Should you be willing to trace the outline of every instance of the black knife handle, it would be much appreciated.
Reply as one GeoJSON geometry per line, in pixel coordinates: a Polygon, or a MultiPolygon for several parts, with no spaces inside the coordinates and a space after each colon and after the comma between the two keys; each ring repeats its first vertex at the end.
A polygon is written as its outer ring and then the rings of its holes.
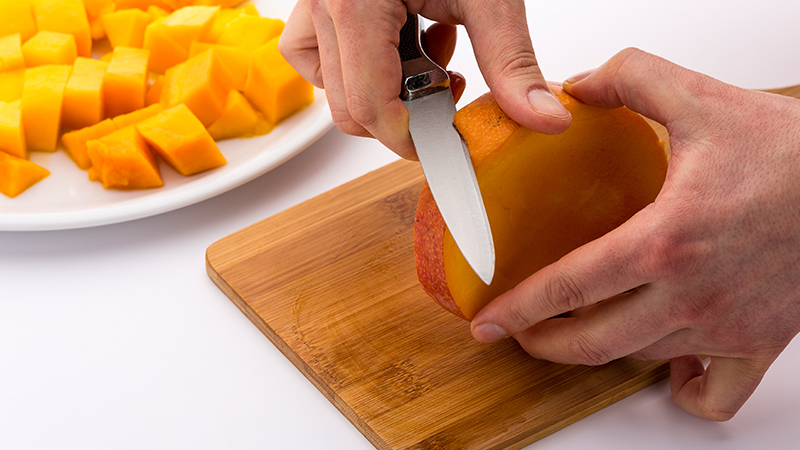
{"type": "Polygon", "coordinates": [[[421,49],[419,20],[418,16],[407,12],[407,20],[400,32],[400,41],[398,49],[402,62],[410,61],[424,57],[421,49]]]}

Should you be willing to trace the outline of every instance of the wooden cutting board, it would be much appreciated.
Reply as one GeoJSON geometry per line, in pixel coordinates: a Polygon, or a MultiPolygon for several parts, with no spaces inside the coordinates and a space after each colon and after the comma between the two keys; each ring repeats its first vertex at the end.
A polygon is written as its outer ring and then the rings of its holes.
{"type": "MultiPolygon", "coordinates": [[[[206,257],[207,272],[216,284],[284,354],[378,449],[518,449],[668,376],[667,362],[622,359],[599,367],[560,365],[532,359],[511,339],[492,345],[480,345],[471,338],[468,323],[446,312],[427,297],[417,282],[414,264],[412,231],[416,204],[424,177],[417,163],[398,161],[224,238],[209,247],[206,257]]],[[[781,92],[798,96],[800,90],[795,87],[781,92]]]]}

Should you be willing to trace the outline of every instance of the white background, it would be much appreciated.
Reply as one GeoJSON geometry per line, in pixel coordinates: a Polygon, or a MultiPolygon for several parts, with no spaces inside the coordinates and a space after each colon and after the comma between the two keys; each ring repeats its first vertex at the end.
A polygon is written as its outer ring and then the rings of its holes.
{"type": "MultiPolygon", "coordinates": [[[[299,156],[250,183],[212,199],[179,210],[131,222],[86,229],[40,232],[0,232],[0,449],[368,449],[373,447],[272,345],[205,275],[204,250],[218,239],[397,159],[375,141],[345,136],[333,129],[299,156]]],[[[528,1],[528,17],[535,46],[545,75],[554,81],[599,64],[624,47],[636,46],[731,83],[748,88],[770,88],[800,83],[800,2],[773,0],[756,2],[685,0],[666,2],[574,0],[570,2],[528,1]]],[[[710,449],[795,448],[800,440],[800,348],[796,341],[781,355],[747,405],[730,423],[711,423],[690,416],[672,405],[667,382],[658,383],[530,446],[534,449],[579,448],[608,449],[710,449]]],[[[487,90],[471,56],[467,35],[463,33],[451,68],[468,76],[468,87],[460,106],[487,90]]],[[[288,11],[288,6],[272,6],[277,15],[288,11]]]]}

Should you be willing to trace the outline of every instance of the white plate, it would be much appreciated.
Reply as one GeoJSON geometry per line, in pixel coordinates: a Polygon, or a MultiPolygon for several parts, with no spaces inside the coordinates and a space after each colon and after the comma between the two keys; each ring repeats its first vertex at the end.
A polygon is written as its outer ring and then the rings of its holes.
{"type": "Polygon", "coordinates": [[[100,183],[89,181],[87,173],[79,169],[62,150],[53,153],[31,152],[31,160],[51,171],[51,175],[13,199],[0,195],[0,231],[52,230],[78,228],[116,223],[145,217],[173,210],[199,202],[241,185],[278,166],[302,151],[333,126],[324,92],[315,88],[315,100],[310,106],[283,122],[267,135],[248,139],[220,141],[218,146],[229,163],[222,167],[189,177],[182,176],[162,162],[161,171],[165,187],[155,189],[126,191],[104,189],[100,183]]]}
{"type": "MultiPolygon", "coordinates": [[[[180,176],[165,164],[160,164],[165,187],[155,189],[130,191],[106,190],[97,182],[89,182],[87,173],[79,169],[62,150],[53,153],[31,152],[31,160],[51,171],[51,175],[12,200],[0,194],[0,231],[56,230],[88,227],[122,222],[163,213],[196,203],[235,188],[271,170],[299,153],[333,127],[324,91],[315,88],[315,100],[310,106],[283,122],[267,135],[248,139],[221,141],[219,147],[229,163],[222,167],[189,177],[180,176]]],[[[281,0],[255,0],[254,3],[262,16],[287,19],[293,5],[281,0]]]]}

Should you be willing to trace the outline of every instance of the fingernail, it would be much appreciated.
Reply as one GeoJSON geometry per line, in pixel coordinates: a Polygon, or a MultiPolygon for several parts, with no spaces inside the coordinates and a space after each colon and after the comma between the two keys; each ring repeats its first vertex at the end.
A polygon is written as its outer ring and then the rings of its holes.
{"type": "Polygon", "coordinates": [[[473,335],[476,340],[482,343],[490,343],[495,342],[504,338],[508,335],[505,330],[497,325],[490,323],[483,323],[476,326],[473,331],[473,335]]]}
{"type": "Polygon", "coordinates": [[[559,118],[569,117],[569,113],[559,100],[547,90],[536,88],[538,89],[533,89],[528,92],[528,101],[535,110],[541,114],[559,118]]]}
{"type": "Polygon", "coordinates": [[[573,84],[586,78],[590,75],[595,72],[596,69],[592,69],[581,72],[580,72],[569,77],[564,81],[564,84],[573,84]]]}

